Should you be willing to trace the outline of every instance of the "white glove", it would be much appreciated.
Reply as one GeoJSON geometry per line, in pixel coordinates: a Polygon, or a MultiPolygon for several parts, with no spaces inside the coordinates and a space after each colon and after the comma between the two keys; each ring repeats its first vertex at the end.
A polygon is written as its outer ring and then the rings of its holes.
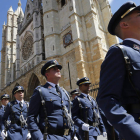
{"type": "Polygon", "coordinates": [[[79,139],[75,136],[74,135],[74,140],[78,140],[79,139]]]}
{"type": "Polygon", "coordinates": [[[103,132],[103,137],[106,137],[107,135],[107,133],[105,132],[103,132]]]}
{"type": "Polygon", "coordinates": [[[5,134],[4,130],[2,130],[1,135],[4,140],[7,136],[7,131],[5,134]]]}
{"type": "Polygon", "coordinates": [[[27,140],[31,138],[31,134],[28,132],[27,136],[27,140]]]}
{"type": "Polygon", "coordinates": [[[82,130],[87,131],[89,131],[89,124],[84,123],[82,126],[82,130]]]}

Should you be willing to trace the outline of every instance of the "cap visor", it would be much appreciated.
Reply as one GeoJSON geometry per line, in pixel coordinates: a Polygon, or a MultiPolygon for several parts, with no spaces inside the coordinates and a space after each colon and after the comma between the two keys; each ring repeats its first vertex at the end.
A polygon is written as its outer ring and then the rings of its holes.
{"type": "Polygon", "coordinates": [[[63,66],[59,65],[55,64],[57,65],[52,65],[47,68],[46,70],[47,70],[53,67],[57,66],[59,70],[60,69],[61,71],[62,67],[63,66]]]}

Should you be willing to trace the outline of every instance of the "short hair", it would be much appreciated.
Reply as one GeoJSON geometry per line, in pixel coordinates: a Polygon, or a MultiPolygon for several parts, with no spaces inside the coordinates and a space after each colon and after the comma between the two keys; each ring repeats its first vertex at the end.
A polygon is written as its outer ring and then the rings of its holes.
{"type": "Polygon", "coordinates": [[[117,25],[114,32],[115,32],[116,36],[117,36],[122,39],[122,34],[120,24],[121,22],[125,22],[129,21],[130,17],[128,14],[127,16],[122,19],[117,25]]]}
{"type": "Polygon", "coordinates": [[[47,76],[45,74],[49,72],[50,72],[50,69],[46,70],[45,69],[45,73],[44,75],[47,81],[47,76]]]}

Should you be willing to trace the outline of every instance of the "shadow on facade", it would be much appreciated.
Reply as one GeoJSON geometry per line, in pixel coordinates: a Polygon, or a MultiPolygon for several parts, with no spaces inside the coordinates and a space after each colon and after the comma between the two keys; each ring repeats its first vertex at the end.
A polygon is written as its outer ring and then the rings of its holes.
{"type": "Polygon", "coordinates": [[[26,93],[25,94],[24,100],[27,101],[29,101],[31,96],[32,96],[33,92],[36,87],[40,85],[40,82],[37,76],[33,73],[29,81],[28,85],[28,89],[26,93]]]}

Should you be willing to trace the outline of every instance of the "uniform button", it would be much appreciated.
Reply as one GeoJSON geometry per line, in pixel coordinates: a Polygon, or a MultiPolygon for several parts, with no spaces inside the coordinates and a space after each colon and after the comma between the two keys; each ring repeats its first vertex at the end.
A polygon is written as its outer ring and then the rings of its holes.
{"type": "Polygon", "coordinates": [[[138,118],[139,120],[140,118],[140,117],[138,118]]]}
{"type": "Polygon", "coordinates": [[[64,110],[64,106],[62,109],[64,110]]]}
{"type": "Polygon", "coordinates": [[[52,101],[52,99],[49,100],[52,101]]]}
{"type": "Polygon", "coordinates": [[[12,126],[11,128],[13,128],[12,126]]]}
{"type": "Polygon", "coordinates": [[[21,113],[22,115],[22,112],[21,113]]]}
{"type": "Polygon", "coordinates": [[[94,108],[93,107],[93,109],[94,109],[94,108]]]}
{"type": "Polygon", "coordinates": [[[62,116],[65,117],[65,115],[62,116]]]}
{"type": "Polygon", "coordinates": [[[86,108],[87,108],[87,107],[86,106],[86,108]]]}
{"type": "Polygon", "coordinates": [[[62,102],[63,104],[63,101],[62,102]]]}
{"type": "Polygon", "coordinates": [[[63,124],[66,126],[66,123],[63,124]]]}

